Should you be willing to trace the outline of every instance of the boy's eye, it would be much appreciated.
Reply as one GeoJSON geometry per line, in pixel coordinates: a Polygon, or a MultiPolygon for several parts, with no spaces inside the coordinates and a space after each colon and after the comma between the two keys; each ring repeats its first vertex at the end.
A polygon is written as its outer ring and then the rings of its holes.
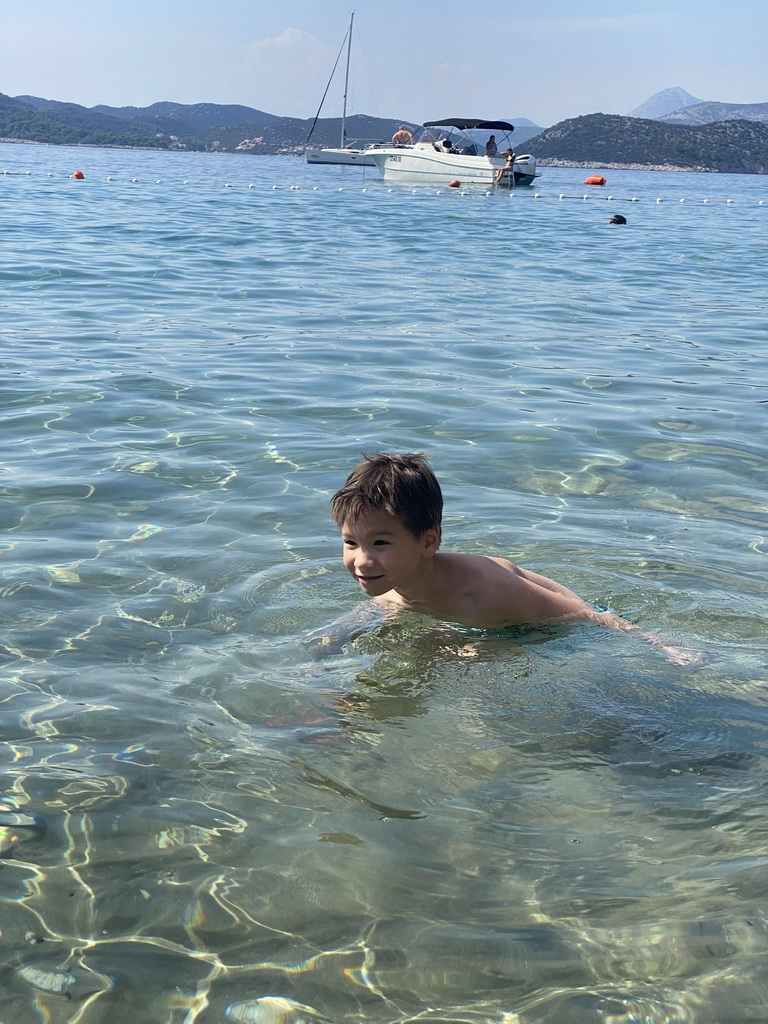
{"type": "Polygon", "coordinates": [[[389,542],[382,540],[378,540],[375,542],[375,546],[386,546],[389,542]]]}

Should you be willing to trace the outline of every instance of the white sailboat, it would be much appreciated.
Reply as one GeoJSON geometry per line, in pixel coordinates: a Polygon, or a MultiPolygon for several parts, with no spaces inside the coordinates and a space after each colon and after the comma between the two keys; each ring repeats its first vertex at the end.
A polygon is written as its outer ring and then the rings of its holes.
{"type": "MultiPolygon", "coordinates": [[[[339,148],[305,149],[306,162],[314,164],[352,164],[366,166],[374,166],[373,162],[369,156],[366,148],[346,143],[346,114],[352,35],[354,16],[352,11],[347,37],[346,69],[342,111],[340,144],[339,148]]],[[[316,125],[320,109],[315,119],[316,125]]]]}

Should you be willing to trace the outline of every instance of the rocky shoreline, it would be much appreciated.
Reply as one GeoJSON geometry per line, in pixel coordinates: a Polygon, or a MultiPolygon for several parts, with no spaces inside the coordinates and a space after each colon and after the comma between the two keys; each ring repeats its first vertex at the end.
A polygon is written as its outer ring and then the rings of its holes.
{"type": "Polygon", "coordinates": [[[717,172],[716,168],[703,166],[689,167],[667,164],[620,163],[616,162],[591,163],[586,161],[571,161],[554,158],[542,158],[537,160],[537,167],[563,167],[604,170],[602,169],[669,171],[702,172],[717,172]]]}

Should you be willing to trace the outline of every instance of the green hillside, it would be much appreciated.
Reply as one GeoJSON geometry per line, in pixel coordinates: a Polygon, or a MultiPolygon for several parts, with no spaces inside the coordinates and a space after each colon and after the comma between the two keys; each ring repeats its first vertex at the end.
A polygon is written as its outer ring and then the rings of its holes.
{"type": "Polygon", "coordinates": [[[666,166],[697,170],[763,174],[768,173],[768,125],[759,122],[740,120],[693,126],[674,124],[652,120],[597,113],[560,122],[529,140],[525,145],[543,163],[588,166],[622,165],[643,167],[666,166]]]}

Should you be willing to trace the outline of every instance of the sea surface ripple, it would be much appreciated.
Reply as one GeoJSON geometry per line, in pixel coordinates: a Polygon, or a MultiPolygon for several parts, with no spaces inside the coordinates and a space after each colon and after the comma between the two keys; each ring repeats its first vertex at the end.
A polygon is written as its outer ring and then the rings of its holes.
{"type": "Polygon", "coordinates": [[[0,1020],[129,1024],[483,1022],[530,1024],[725,1024],[768,1020],[768,680],[765,673],[767,512],[766,178],[609,170],[605,189],[585,187],[586,169],[544,169],[534,188],[505,192],[387,184],[359,168],[309,167],[297,158],[160,153],[0,144],[2,218],[0,677],[0,1020]],[[407,616],[379,624],[324,659],[312,658],[306,637],[356,608],[359,596],[343,569],[327,502],[363,450],[425,450],[445,488],[445,548],[508,556],[673,642],[703,652],[703,665],[672,665],[657,646],[599,629],[482,632],[407,616]]]}

